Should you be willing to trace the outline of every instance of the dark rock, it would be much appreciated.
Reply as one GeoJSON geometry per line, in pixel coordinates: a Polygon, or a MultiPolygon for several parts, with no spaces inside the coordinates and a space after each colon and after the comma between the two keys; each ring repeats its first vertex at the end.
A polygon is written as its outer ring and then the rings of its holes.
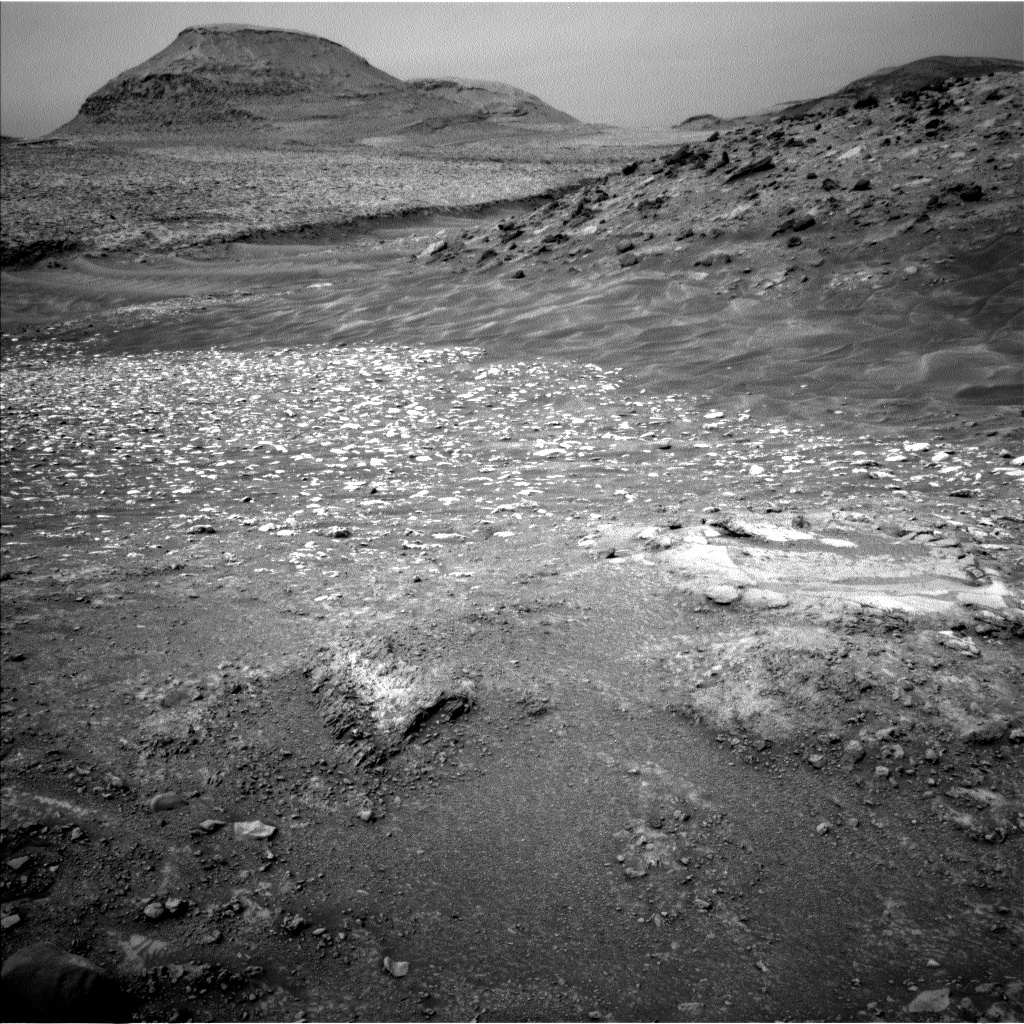
{"type": "Polygon", "coordinates": [[[726,183],[730,183],[752,174],[768,170],[774,168],[774,162],[772,156],[768,156],[747,163],[742,165],[725,179],[726,183]]]}
{"type": "Polygon", "coordinates": [[[876,108],[879,104],[877,97],[869,94],[857,100],[853,105],[853,109],[871,109],[876,108]]]}
{"type": "Polygon", "coordinates": [[[86,958],[69,953],[51,944],[44,943],[29,946],[13,954],[4,962],[0,976],[4,1019],[22,1021],[125,1021],[130,1019],[130,1008],[126,996],[112,977],[86,958]]]}
{"type": "Polygon", "coordinates": [[[525,273],[522,269],[518,269],[509,274],[510,278],[515,279],[521,279],[526,277],[525,273]]]}
{"type": "Polygon", "coordinates": [[[871,186],[870,179],[863,178],[855,182],[851,190],[857,192],[870,190],[871,186]]]}
{"type": "Polygon", "coordinates": [[[627,267],[635,265],[639,262],[639,257],[633,252],[628,252],[623,254],[619,258],[619,263],[621,267],[627,267]]]}
{"type": "Polygon", "coordinates": [[[975,202],[980,201],[983,197],[983,190],[979,185],[973,184],[962,189],[959,194],[962,201],[967,202],[975,202]]]}
{"type": "Polygon", "coordinates": [[[634,161],[627,164],[622,168],[622,176],[628,176],[634,174],[638,168],[638,163],[634,161]]]}
{"type": "Polygon", "coordinates": [[[634,244],[632,241],[624,240],[617,243],[616,247],[616,251],[619,255],[630,251],[634,249],[634,244]]]}
{"type": "Polygon", "coordinates": [[[794,248],[792,247],[797,247],[803,244],[802,239],[795,235],[793,235],[788,239],[787,243],[787,247],[794,248]]]}
{"type": "Polygon", "coordinates": [[[806,215],[793,221],[792,230],[799,232],[806,230],[815,225],[816,221],[814,217],[810,215],[806,215]]]}
{"type": "Polygon", "coordinates": [[[718,131],[714,131],[706,140],[706,142],[711,143],[715,142],[720,138],[720,134],[718,131]]]}

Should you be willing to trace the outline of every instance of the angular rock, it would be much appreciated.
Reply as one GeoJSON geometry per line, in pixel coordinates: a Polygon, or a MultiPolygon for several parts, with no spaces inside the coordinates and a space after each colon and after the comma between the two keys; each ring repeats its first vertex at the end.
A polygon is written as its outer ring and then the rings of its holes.
{"type": "Polygon", "coordinates": [[[233,825],[233,831],[235,839],[269,839],[277,832],[276,827],[264,823],[258,820],[236,821],[233,825]]]}
{"type": "Polygon", "coordinates": [[[473,701],[473,681],[442,666],[420,667],[394,657],[388,644],[382,641],[369,647],[357,649],[342,648],[309,672],[314,683],[320,685],[320,711],[325,723],[339,741],[343,740],[354,748],[352,756],[358,763],[366,759],[378,761],[397,751],[408,737],[430,720],[452,721],[471,709],[473,701]]]}
{"type": "Polygon", "coordinates": [[[766,157],[751,161],[741,166],[725,178],[725,183],[730,183],[749,175],[774,168],[774,162],[771,156],[766,157]]]}

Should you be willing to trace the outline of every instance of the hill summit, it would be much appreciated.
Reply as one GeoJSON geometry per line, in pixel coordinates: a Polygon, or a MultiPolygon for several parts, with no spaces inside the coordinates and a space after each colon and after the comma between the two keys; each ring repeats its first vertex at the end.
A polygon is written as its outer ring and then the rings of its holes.
{"type": "Polygon", "coordinates": [[[498,83],[470,83],[457,80],[406,82],[384,72],[341,44],[304,32],[235,24],[193,26],[182,31],[169,46],[139,65],[123,72],[86,98],[77,116],[55,134],[146,134],[184,131],[201,135],[239,130],[296,135],[330,141],[428,127],[432,129],[462,122],[489,121],[492,127],[514,118],[519,123],[575,123],[575,119],[524,91],[498,83]]]}

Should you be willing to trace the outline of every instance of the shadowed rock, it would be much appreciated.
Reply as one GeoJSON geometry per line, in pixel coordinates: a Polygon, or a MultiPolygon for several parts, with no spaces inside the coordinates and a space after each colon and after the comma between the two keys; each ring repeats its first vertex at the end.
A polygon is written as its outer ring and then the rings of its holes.
{"type": "Polygon", "coordinates": [[[113,978],[86,958],[69,953],[52,944],[43,943],[29,946],[13,954],[4,962],[0,979],[4,1019],[22,1021],[120,1021],[129,1019],[130,1013],[127,998],[113,978]]]}

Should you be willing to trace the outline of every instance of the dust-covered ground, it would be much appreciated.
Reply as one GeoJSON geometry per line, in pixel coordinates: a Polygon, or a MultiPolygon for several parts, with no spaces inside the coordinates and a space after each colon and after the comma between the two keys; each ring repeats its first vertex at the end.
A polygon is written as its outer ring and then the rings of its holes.
{"type": "MultiPolygon", "coordinates": [[[[111,971],[143,1019],[1015,1020],[1021,1016],[1021,844],[1022,433],[1012,394],[1020,320],[1020,238],[1011,195],[976,213],[953,191],[921,213],[892,189],[880,154],[871,180],[887,182],[888,218],[840,205],[776,236],[776,206],[714,222],[738,189],[684,159],[641,166],[532,212],[512,208],[487,221],[451,214],[250,244],[74,257],[3,275],[3,955],[50,941],[111,971]],[[666,181],[660,204],[638,206],[666,181]]],[[[811,201],[807,166],[778,182],[779,202],[811,201]]],[[[938,174],[948,163],[937,148],[917,153],[938,174]]]]}

